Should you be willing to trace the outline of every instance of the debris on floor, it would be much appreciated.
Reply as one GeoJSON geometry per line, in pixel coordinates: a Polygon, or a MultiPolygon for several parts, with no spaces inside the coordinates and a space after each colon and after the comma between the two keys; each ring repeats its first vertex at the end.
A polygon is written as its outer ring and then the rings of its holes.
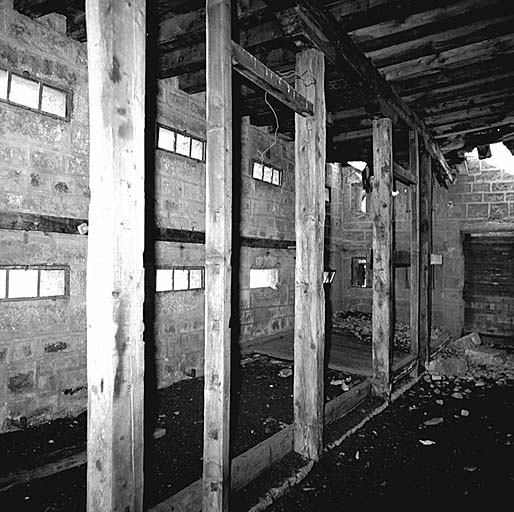
{"type": "MultiPolygon", "coordinates": [[[[335,313],[332,317],[332,328],[333,332],[352,336],[364,345],[371,345],[372,341],[372,319],[371,314],[358,311],[345,310],[335,313]]],[[[410,352],[410,328],[408,324],[400,321],[396,321],[393,343],[393,349],[406,353],[410,352]]],[[[443,330],[432,326],[431,337],[432,342],[448,338],[449,334],[443,330]]]]}

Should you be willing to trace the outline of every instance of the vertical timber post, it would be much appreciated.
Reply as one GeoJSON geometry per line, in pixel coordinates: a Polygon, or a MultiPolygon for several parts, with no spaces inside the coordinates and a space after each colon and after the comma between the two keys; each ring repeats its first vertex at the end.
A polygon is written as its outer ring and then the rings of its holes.
{"type": "Polygon", "coordinates": [[[419,292],[420,296],[419,307],[419,336],[418,371],[422,372],[427,369],[430,358],[431,305],[431,261],[430,263],[432,248],[432,181],[431,158],[427,151],[423,150],[420,155],[419,198],[420,203],[419,208],[419,215],[420,233],[419,237],[420,265],[420,277],[419,292]]]}
{"type": "Polygon", "coordinates": [[[374,178],[372,187],[373,221],[373,289],[372,324],[372,339],[373,393],[388,400],[391,390],[392,348],[391,344],[393,332],[392,320],[393,266],[393,212],[392,195],[393,173],[392,138],[392,121],[388,118],[373,119],[373,158],[374,178]]]}
{"type": "Polygon", "coordinates": [[[232,61],[231,38],[231,0],[207,0],[206,14],[207,108],[206,203],[205,315],[205,364],[203,482],[202,511],[227,511],[230,481],[229,438],[230,412],[231,276],[232,232],[232,61]]]}
{"type": "Polygon", "coordinates": [[[89,93],[90,139],[90,200],[87,269],[87,363],[88,385],[87,490],[87,508],[88,512],[132,511],[143,511],[144,342],[143,335],[144,269],[143,264],[144,236],[144,176],[146,0],[107,2],[100,0],[87,0],[86,5],[89,93]]]}
{"type": "Polygon", "coordinates": [[[324,81],[324,55],[318,50],[310,49],[297,54],[296,67],[296,90],[314,104],[314,115],[310,117],[295,116],[295,219],[296,241],[295,288],[294,372],[294,450],[312,460],[317,460],[321,454],[322,448],[324,401],[324,359],[325,303],[323,286],[325,194],[326,116],[324,81]]]}
{"type": "Polygon", "coordinates": [[[420,277],[419,268],[419,170],[419,144],[417,131],[411,130],[409,133],[409,165],[411,174],[415,179],[416,183],[410,187],[411,203],[411,233],[410,256],[410,353],[417,358],[419,351],[419,281],[420,277]]]}

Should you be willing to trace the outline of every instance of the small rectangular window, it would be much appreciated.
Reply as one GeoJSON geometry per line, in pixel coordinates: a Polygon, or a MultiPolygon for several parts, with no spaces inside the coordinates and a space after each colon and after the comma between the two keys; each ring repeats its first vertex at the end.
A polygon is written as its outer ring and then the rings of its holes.
{"type": "Polygon", "coordinates": [[[268,269],[250,269],[250,289],[259,288],[269,288],[276,289],[278,284],[278,269],[274,268],[268,269]]]}
{"type": "Polygon", "coordinates": [[[171,131],[160,126],[158,128],[158,141],[157,143],[159,148],[172,152],[176,151],[175,150],[175,132],[171,131]]]}
{"type": "Polygon", "coordinates": [[[351,280],[352,287],[359,287],[364,288],[369,286],[368,266],[366,258],[362,257],[353,257],[351,261],[352,267],[352,282],[351,280]]]}
{"type": "Polygon", "coordinates": [[[265,164],[262,162],[253,160],[252,163],[252,177],[257,180],[262,181],[278,186],[282,186],[282,170],[275,167],[270,164],[265,164]]]}
{"type": "Polygon", "coordinates": [[[174,290],[187,290],[189,286],[189,281],[188,279],[189,275],[189,271],[187,270],[179,269],[175,269],[174,272],[174,290]]]}
{"type": "Polygon", "coordinates": [[[65,294],[65,278],[66,278],[64,269],[45,270],[41,269],[40,272],[40,291],[39,295],[42,297],[46,297],[61,296],[65,294]]]}
{"type": "Polygon", "coordinates": [[[335,277],[336,271],[334,270],[325,270],[323,276],[323,284],[331,284],[333,281],[335,277]]]}
{"type": "Polygon", "coordinates": [[[43,84],[42,89],[41,110],[44,112],[55,115],[59,117],[66,117],[66,109],[67,97],[65,91],[60,90],[43,84]]]}
{"type": "Polygon", "coordinates": [[[39,97],[40,83],[36,81],[30,80],[12,73],[9,95],[9,101],[16,104],[25,106],[34,109],[38,109],[39,105],[39,97]]]}
{"type": "Polygon", "coordinates": [[[0,69],[0,99],[14,105],[25,107],[38,112],[64,119],[69,119],[68,105],[69,103],[70,92],[59,88],[48,85],[38,79],[34,79],[19,75],[8,70],[0,69]]]}
{"type": "Polygon", "coordinates": [[[176,135],[176,152],[184,156],[190,156],[191,146],[191,138],[188,136],[178,133],[176,135]]]}
{"type": "Polygon", "coordinates": [[[330,187],[325,186],[325,202],[328,203],[331,201],[331,191],[330,187]]]}
{"type": "Polygon", "coordinates": [[[203,289],[203,273],[204,269],[201,267],[182,267],[178,268],[157,269],[156,274],[156,292],[175,291],[181,291],[203,289]]]}
{"type": "Polygon", "coordinates": [[[187,134],[162,125],[157,125],[157,148],[160,149],[178,154],[200,161],[204,161],[205,157],[205,141],[192,137],[187,134]]]}
{"type": "Polygon", "coordinates": [[[204,147],[203,149],[204,144],[203,141],[201,141],[197,139],[192,138],[191,141],[191,158],[198,160],[202,160],[204,159],[203,152],[204,147]]]}
{"type": "Polygon", "coordinates": [[[0,300],[18,300],[67,297],[68,293],[69,273],[69,268],[64,266],[50,267],[42,265],[34,265],[30,266],[8,266],[0,268],[0,300]]]}

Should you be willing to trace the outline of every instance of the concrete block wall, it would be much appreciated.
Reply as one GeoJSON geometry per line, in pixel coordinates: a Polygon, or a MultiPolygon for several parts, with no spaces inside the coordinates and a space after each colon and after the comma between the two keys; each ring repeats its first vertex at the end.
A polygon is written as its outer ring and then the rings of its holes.
{"type": "Polygon", "coordinates": [[[86,316],[84,295],[86,279],[86,260],[87,242],[85,237],[72,235],[0,230],[1,265],[67,264],[70,272],[69,297],[63,298],[27,300],[0,302],[0,432],[26,423],[34,424],[52,417],[77,414],[84,409],[87,401],[85,348],[86,344],[86,316]]]}
{"type": "MultiPolygon", "coordinates": [[[[65,37],[63,18],[55,16],[32,20],[13,11],[9,2],[0,3],[0,65],[72,92],[72,111],[70,120],[61,120],[0,101],[0,212],[28,213],[87,220],[89,199],[88,176],[88,103],[86,46],[65,37]]],[[[0,265],[27,265],[62,264],[70,267],[70,296],[66,298],[0,302],[0,431],[78,412],[86,406],[86,364],[85,273],[87,253],[87,237],[80,235],[2,230],[0,234],[0,265]]],[[[240,192],[234,193],[240,201],[240,232],[243,237],[294,241],[294,143],[252,126],[244,119],[241,129],[240,192]],[[270,163],[283,171],[283,187],[278,187],[252,179],[252,159],[270,163]]],[[[257,338],[292,330],[294,320],[294,250],[243,247],[237,256],[238,266],[240,319],[239,333],[243,344],[257,338]],[[276,289],[249,289],[250,268],[277,268],[279,279],[276,289]]],[[[157,381],[160,387],[203,371],[204,292],[200,291],[160,292],[155,294],[154,323],[157,381]]],[[[160,228],[205,231],[205,163],[156,149],[155,182],[155,222],[160,228]]],[[[191,96],[177,89],[173,80],[159,82],[157,98],[158,122],[201,139],[205,139],[205,109],[202,95],[191,96]]],[[[204,245],[155,242],[155,267],[146,270],[151,273],[158,267],[204,266],[204,245]]],[[[342,200],[337,199],[332,222],[340,221],[342,200]]],[[[327,184],[340,183],[329,174],[327,184]]]]}
{"type": "Polygon", "coordinates": [[[458,175],[456,183],[438,196],[434,195],[434,252],[441,252],[443,256],[443,266],[435,269],[434,277],[436,285],[433,310],[434,318],[447,328],[456,336],[460,335],[464,326],[464,302],[463,298],[464,278],[464,265],[463,238],[466,233],[486,231],[514,231],[514,169],[506,170],[495,166],[487,160],[479,160],[475,154],[469,154],[467,158],[468,173],[458,175]]]}
{"type": "MultiPolygon", "coordinates": [[[[342,294],[339,309],[360,311],[370,313],[372,309],[372,289],[370,280],[368,287],[363,288],[352,286],[352,259],[358,257],[368,258],[368,269],[372,245],[372,217],[370,200],[368,194],[367,209],[366,213],[360,212],[356,206],[355,194],[362,190],[360,172],[350,166],[342,167],[342,225],[341,229],[342,237],[342,294]]],[[[411,220],[410,209],[411,205],[410,190],[399,182],[396,189],[398,193],[394,198],[394,235],[396,251],[410,251],[411,229],[411,220]]],[[[408,267],[396,267],[395,272],[395,306],[397,320],[408,321],[410,305],[410,279],[408,267]]]]}
{"type": "Polygon", "coordinates": [[[0,67],[24,74],[31,78],[40,79],[47,83],[72,92],[72,116],[70,121],[53,118],[44,114],[31,112],[25,108],[0,102],[0,178],[3,185],[0,189],[0,208],[5,211],[18,211],[59,216],[86,218],[89,200],[88,173],[88,109],[86,55],[85,46],[50,28],[45,24],[34,21],[9,9],[0,9],[0,67]]]}
{"type": "MultiPolygon", "coordinates": [[[[72,92],[72,115],[70,120],[62,120],[0,101],[0,212],[44,214],[61,217],[87,218],[89,198],[88,175],[88,111],[86,53],[85,46],[69,39],[62,33],[66,26],[57,17],[46,17],[37,22],[12,11],[8,2],[0,4],[0,67],[16,72],[72,92]]],[[[78,235],[0,230],[0,265],[68,265],[70,272],[70,297],[51,299],[33,299],[0,302],[0,431],[68,414],[77,414],[86,405],[85,320],[85,275],[87,239],[78,235]]]]}

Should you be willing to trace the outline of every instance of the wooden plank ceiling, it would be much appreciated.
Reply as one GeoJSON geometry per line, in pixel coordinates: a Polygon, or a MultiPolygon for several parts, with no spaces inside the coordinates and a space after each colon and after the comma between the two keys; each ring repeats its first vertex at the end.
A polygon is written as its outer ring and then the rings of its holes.
{"type": "MultiPolygon", "coordinates": [[[[514,151],[514,0],[508,0],[265,0],[235,0],[238,21],[233,36],[242,46],[293,84],[295,55],[299,49],[314,44],[324,50],[327,56],[326,78],[328,119],[327,159],[335,161],[362,159],[371,162],[371,126],[373,116],[384,109],[384,101],[369,93],[367,83],[343,62],[337,48],[349,48],[344,39],[336,44],[313,28],[319,20],[328,21],[332,32],[347,33],[356,45],[372,62],[392,89],[393,98],[398,97],[424,122],[449,162],[456,163],[462,160],[464,152],[476,146],[502,141],[514,151]]],[[[155,12],[149,12],[149,28],[156,27],[156,72],[160,78],[178,76],[181,89],[194,93],[205,89],[205,13],[203,0],[155,0],[155,12]]],[[[85,41],[84,0],[14,0],[16,10],[33,17],[57,11],[67,17],[69,36],[85,41]]],[[[274,127],[275,118],[262,93],[241,78],[240,114],[251,116],[252,123],[274,127]]],[[[295,128],[291,113],[271,98],[266,98],[278,115],[280,132],[290,136],[295,128]]],[[[408,139],[405,128],[398,125],[395,133],[396,161],[407,162],[408,139]]],[[[445,175],[441,170],[439,177],[444,180],[445,175]]]]}

